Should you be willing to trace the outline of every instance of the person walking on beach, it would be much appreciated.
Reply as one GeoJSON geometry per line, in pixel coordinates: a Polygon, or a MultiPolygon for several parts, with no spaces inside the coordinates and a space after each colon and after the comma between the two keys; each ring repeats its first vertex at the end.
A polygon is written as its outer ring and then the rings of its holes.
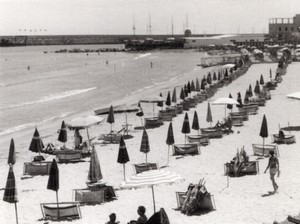
{"type": "Polygon", "coordinates": [[[274,190],[274,193],[276,193],[278,188],[278,186],[276,182],[275,181],[275,174],[276,176],[276,173],[278,178],[280,174],[279,165],[279,160],[274,155],[274,151],[272,150],[270,150],[269,154],[272,156],[269,159],[268,165],[265,170],[264,173],[266,173],[269,168],[270,170],[270,179],[271,179],[274,190]]]}

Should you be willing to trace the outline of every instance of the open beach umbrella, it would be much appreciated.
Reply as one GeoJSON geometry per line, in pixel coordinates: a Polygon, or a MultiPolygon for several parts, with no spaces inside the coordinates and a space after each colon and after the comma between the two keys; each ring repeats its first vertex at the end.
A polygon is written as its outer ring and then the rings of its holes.
{"type": "Polygon", "coordinates": [[[102,179],[103,178],[101,170],[100,163],[98,157],[97,152],[94,145],[92,145],[92,149],[90,163],[88,175],[88,181],[89,179],[90,183],[94,183],[102,179]]]}
{"type": "Polygon", "coordinates": [[[184,100],[185,98],[185,93],[183,89],[184,88],[181,88],[180,97],[181,100],[184,100]]]}
{"type": "Polygon", "coordinates": [[[173,145],[175,143],[173,131],[172,122],[170,122],[168,129],[166,143],[168,146],[168,150],[167,161],[166,166],[168,165],[169,161],[169,153],[170,145],[173,145]]]}
{"type": "MultiPolygon", "coordinates": [[[[157,101],[157,106],[162,107],[163,107],[163,101],[159,101],[158,103],[157,101]]],[[[161,92],[159,96],[162,97],[163,97],[162,94],[161,92]]]]}
{"type": "Polygon", "coordinates": [[[255,95],[256,94],[260,94],[260,88],[258,80],[257,79],[256,84],[254,90],[255,95]]]}
{"type": "Polygon", "coordinates": [[[185,145],[186,143],[186,134],[189,133],[190,133],[190,129],[189,120],[187,112],[186,113],[184,119],[182,128],[181,132],[185,134],[185,145]]]}
{"type": "Polygon", "coordinates": [[[138,188],[151,187],[152,191],[152,194],[154,211],[155,213],[155,200],[154,187],[155,185],[166,184],[171,184],[181,182],[185,180],[180,176],[179,175],[172,172],[161,169],[159,170],[152,170],[143,172],[135,175],[131,177],[128,181],[121,183],[120,189],[130,189],[134,188],[134,189],[138,188]]]}
{"type": "MultiPolygon", "coordinates": [[[[227,110],[228,109],[232,110],[233,109],[233,105],[231,104],[227,104],[226,108],[227,106],[227,110]]],[[[230,98],[232,99],[233,98],[230,92],[229,97],[230,98]]]]}
{"type": "Polygon", "coordinates": [[[263,75],[261,73],[260,80],[260,84],[263,85],[264,85],[265,82],[264,81],[263,75]]]}
{"type": "Polygon", "coordinates": [[[152,103],[153,105],[153,118],[154,116],[154,108],[155,110],[154,105],[155,103],[164,102],[165,100],[160,96],[149,96],[151,97],[147,97],[141,100],[140,101],[140,102],[147,103],[152,103]]]}
{"type": "Polygon", "coordinates": [[[10,144],[9,153],[8,160],[8,164],[14,165],[16,161],[16,159],[15,146],[14,141],[12,137],[10,144]]]}
{"type": "Polygon", "coordinates": [[[168,91],[166,102],[165,101],[166,106],[170,106],[171,104],[171,102],[170,91],[168,91]]]}
{"type": "Polygon", "coordinates": [[[104,119],[103,117],[91,115],[86,115],[88,116],[84,116],[75,118],[68,123],[69,126],[73,128],[85,128],[87,133],[88,143],[88,147],[90,150],[90,144],[89,140],[90,140],[88,129],[90,127],[94,125],[96,125],[102,122],[104,119]]]}
{"type": "Polygon", "coordinates": [[[253,96],[253,93],[251,83],[249,86],[248,92],[248,96],[251,97],[253,96]]]}
{"type": "Polygon", "coordinates": [[[296,93],[292,93],[285,96],[292,99],[298,99],[299,101],[300,97],[300,92],[294,92],[296,93]]]}
{"type": "Polygon", "coordinates": [[[264,154],[264,146],[265,138],[269,137],[268,136],[268,127],[266,117],[264,114],[261,127],[260,132],[260,134],[259,134],[263,139],[263,156],[264,154]]]}
{"type": "Polygon", "coordinates": [[[210,127],[211,127],[211,123],[213,122],[212,114],[210,106],[210,103],[208,103],[208,107],[207,112],[206,121],[210,123],[210,127]]]}
{"type": "Polygon", "coordinates": [[[129,160],[130,162],[129,157],[125,143],[123,136],[121,136],[119,148],[118,157],[117,161],[118,163],[123,164],[123,168],[124,180],[124,182],[126,178],[125,177],[125,165],[129,160]]]}
{"type": "Polygon", "coordinates": [[[195,111],[194,114],[192,125],[192,129],[195,130],[197,130],[198,132],[198,136],[200,133],[199,134],[200,128],[198,117],[197,111],[195,111]]]}
{"type": "Polygon", "coordinates": [[[211,103],[214,105],[225,105],[225,119],[226,117],[226,111],[227,105],[238,105],[239,103],[239,102],[231,98],[219,98],[213,102],[211,103]]]}
{"type": "Polygon", "coordinates": [[[150,150],[149,139],[148,135],[145,129],[144,128],[143,132],[141,144],[140,148],[140,152],[141,152],[145,153],[146,159],[146,166],[147,164],[147,154],[150,150]]]}
{"type": "Polygon", "coordinates": [[[58,142],[59,141],[64,143],[64,149],[65,147],[65,142],[67,142],[67,131],[66,126],[64,121],[62,121],[61,128],[59,132],[58,138],[58,142]]]}
{"type": "Polygon", "coordinates": [[[177,97],[176,88],[174,88],[173,91],[172,97],[171,101],[176,104],[177,102],[177,97]]]}
{"type": "Polygon", "coordinates": [[[57,164],[55,159],[53,159],[50,169],[48,182],[47,187],[48,190],[52,190],[56,192],[57,208],[58,218],[58,220],[60,216],[59,213],[59,203],[58,198],[59,180],[59,172],[57,164]]]}
{"type": "Polygon", "coordinates": [[[18,224],[18,220],[17,205],[18,199],[16,185],[15,178],[13,170],[13,166],[10,164],[7,180],[6,185],[4,192],[3,201],[10,203],[14,203],[15,205],[16,223],[18,224]]]}
{"type": "Polygon", "coordinates": [[[236,107],[241,108],[243,107],[242,98],[241,99],[241,94],[239,91],[237,95],[238,95],[237,98],[237,102],[240,103],[236,105],[236,107]]]}
{"type": "Polygon", "coordinates": [[[107,122],[111,124],[111,133],[112,131],[112,125],[115,121],[114,116],[114,112],[113,107],[111,104],[107,119],[107,122]]]}
{"type": "Polygon", "coordinates": [[[201,91],[199,81],[197,77],[196,80],[196,84],[195,91],[200,92],[201,91]]]}
{"type": "Polygon", "coordinates": [[[29,150],[33,152],[38,152],[39,154],[39,156],[41,151],[44,147],[44,145],[37,129],[36,127],[35,130],[35,131],[29,147],[29,150]]]}

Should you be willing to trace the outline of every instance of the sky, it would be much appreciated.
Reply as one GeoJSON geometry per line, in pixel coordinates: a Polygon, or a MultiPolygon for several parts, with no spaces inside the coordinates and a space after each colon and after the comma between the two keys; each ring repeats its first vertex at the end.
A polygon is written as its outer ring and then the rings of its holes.
{"type": "Polygon", "coordinates": [[[200,34],[210,34],[221,33],[225,34],[236,33],[268,33],[268,24],[269,18],[292,18],[296,13],[300,14],[300,0],[0,0],[0,35],[50,35],[73,34],[133,34],[133,19],[134,21],[136,34],[149,34],[149,21],[151,21],[151,34],[172,34],[172,17],[173,19],[174,34],[182,34],[184,29],[188,27],[193,33],[200,34]]]}

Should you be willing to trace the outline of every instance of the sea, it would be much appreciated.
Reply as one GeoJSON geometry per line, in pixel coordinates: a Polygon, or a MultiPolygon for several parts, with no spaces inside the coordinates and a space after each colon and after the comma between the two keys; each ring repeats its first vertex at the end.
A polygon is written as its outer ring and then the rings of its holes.
{"type": "Polygon", "coordinates": [[[64,49],[71,50],[76,48],[82,50],[89,49],[124,48],[124,45],[89,45],[63,46],[32,46],[0,48],[0,137],[48,123],[87,111],[93,114],[94,109],[102,108],[123,103],[136,103],[143,97],[162,93],[166,97],[167,92],[174,87],[180,87],[196,77],[202,78],[203,68],[197,65],[202,57],[206,56],[205,53],[190,49],[158,50],[146,52],[135,52],[55,53],[55,51],[64,49]]]}

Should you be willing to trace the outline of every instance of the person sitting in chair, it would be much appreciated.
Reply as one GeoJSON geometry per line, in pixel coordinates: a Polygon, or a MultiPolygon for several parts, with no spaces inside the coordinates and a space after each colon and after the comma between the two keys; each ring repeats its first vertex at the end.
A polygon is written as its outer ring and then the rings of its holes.
{"type": "Polygon", "coordinates": [[[145,214],[146,210],[144,206],[139,206],[137,212],[139,216],[139,217],[136,221],[134,220],[130,221],[129,224],[146,224],[146,223],[148,219],[145,214]]]}
{"type": "Polygon", "coordinates": [[[284,141],[285,135],[283,131],[281,130],[280,130],[278,135],[279,137],[279,142],[277,143],[283,143],[284,141]]]}

